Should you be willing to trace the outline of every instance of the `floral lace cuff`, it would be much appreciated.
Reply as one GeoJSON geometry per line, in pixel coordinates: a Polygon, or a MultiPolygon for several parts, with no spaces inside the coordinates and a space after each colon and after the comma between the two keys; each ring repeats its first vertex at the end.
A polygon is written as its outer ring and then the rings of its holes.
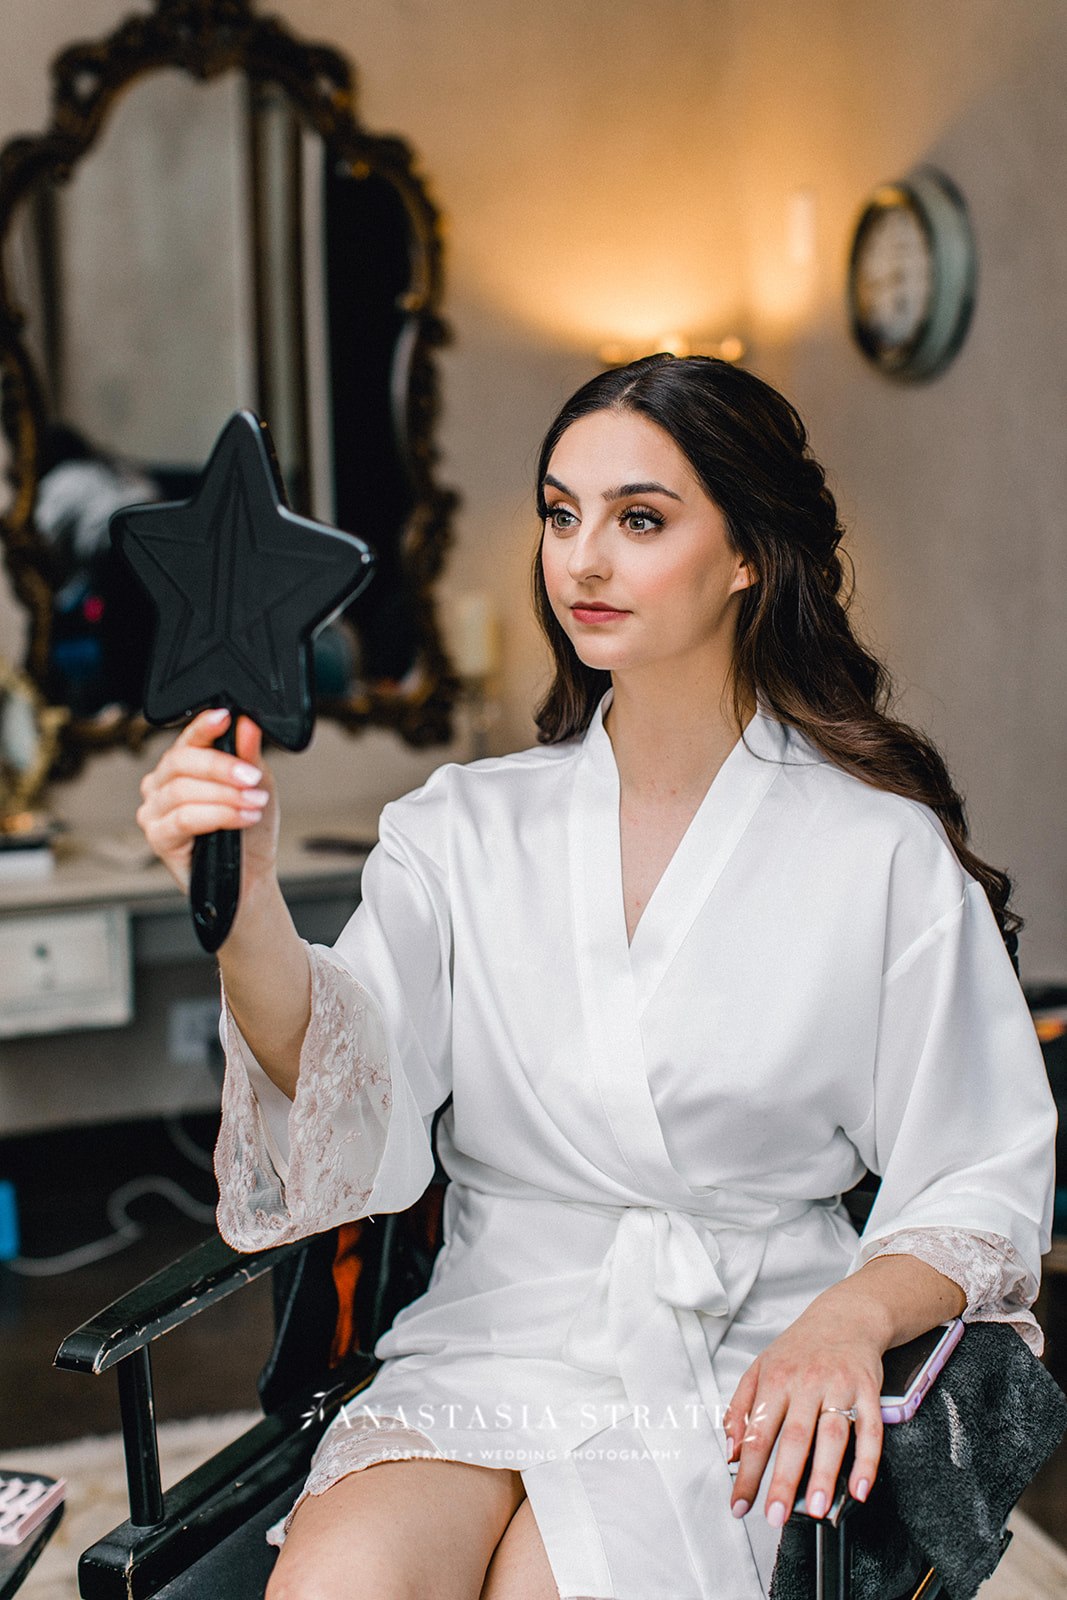
{"type": "Polygon", "coordinates": [[[250,1251],[290,1242],[366,1214],[385,1146],[392,1100],[387,1040],[376,1002],[344,966],[323,947],[307,945],[311,976],[311,1017],[301,1053],[296,1095],[292,1102],[264,1073],[240,1033],[223,993],[223,1039],[226,1058],[221,1124],[213,1160],[221,1194],[216,1217],[220,1234],[233,1249],[250,1251]]]}
{"type": "Polygon", "coordinates": [[[1012,1325],[1037,1357],[1044,1350],[1044,1335],[1030,1308],[1038,1286],[1010,1240],[998,1234],[942,1227],[902,1229],[885,1237],[866,1259],[893,1254],[908,1254],[926,1262],[961,1287],[968,1301],[962,1314],[963,1322],[1002,1322],[1012,1325]]]}

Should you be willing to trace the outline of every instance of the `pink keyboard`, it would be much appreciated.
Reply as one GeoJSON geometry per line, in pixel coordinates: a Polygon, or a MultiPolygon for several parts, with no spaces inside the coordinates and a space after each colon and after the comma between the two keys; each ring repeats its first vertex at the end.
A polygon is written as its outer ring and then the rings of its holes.
{"type": "Polygon", "coordinates": [[[17,1545],[27,1538],[64,1498],[65,1480],[57,1480],[38,1474],[17,1474],[0,1470],[0,1546],[17,1545]]]}

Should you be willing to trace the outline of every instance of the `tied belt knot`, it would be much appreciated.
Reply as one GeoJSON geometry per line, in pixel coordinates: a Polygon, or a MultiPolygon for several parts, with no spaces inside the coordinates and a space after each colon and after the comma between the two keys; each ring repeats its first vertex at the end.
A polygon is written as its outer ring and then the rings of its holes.
{"type": "Polygon", "coordinates": [[[762,1592],[743,1525],[731,1515],[724,1480],[708,1471],[709,1453],[728,1455],[722,1420],[725,1406],[711,1362],[716,1349],[759,1274],[770,1228],[811,1210],[812,1202],[775,1202],[705,1191],[706,1211],[647,1205],[624,1206],[592,1289],[570,1326],[562,1358],[619,1377],[632,1412],[633,1425],[657,1460],[660,1472],[675,1507],[702,1595],[718,1594],[717,1553],[732,1546],[739,1564],[752,1576],[752,1595],[762,1592]]]}
{"type": "Polygon", "coordinates": [[[731,1312],[730,1298],[719,1272],[721,1253],[717,1237],[706,1222],[698,1222],[685,1212],[641,1206],[627,1208],[620,1220],[612,1250],[631,1257],[634,1250],[651,1256],[653,1290],[658,1299],[673,1307],[703,1312],[716,1317],[728,1317],[731,1312]]]}
{"type": "Polygon", "coordinates": [[[754,1282],[761,1263],[770,1227],[805,1213],[811,1202],[773,1202],[750,1197],[709,1193],[707,1211],[646,1204],[618,1207],[614,1231],[590,1293],[577,1313],[564,1346],[564,1358],[602,1370],[619,1370],[589,1357],[591,1348],[600,1347],[605,1357],[632,1341],[634,1320],[661,1319],[661,1330],[679,1336],[679,1314],[700,1313],[711,1321],[696,1329],[704,1343],[705,1363],[754,1282]],[[720,1234],[729,1241],[725,1258],[720,1234]]]}

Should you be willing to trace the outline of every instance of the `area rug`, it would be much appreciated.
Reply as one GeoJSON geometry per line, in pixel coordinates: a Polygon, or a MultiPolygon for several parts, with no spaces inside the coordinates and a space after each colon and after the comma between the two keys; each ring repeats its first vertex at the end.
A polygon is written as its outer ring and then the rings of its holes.
{"type": "MultiPolygon", "coordinates": [[[[65,1512],[58,1529],[17,1594],[20,1600],[78,1600],[77,1569],[79,1554],[129,1516],[121,1435],[89,1436],[76,1441],[3,1452],[0,1463],[5,1469],[36,1471],[67,1481],[65,1512]]],[[[158,1434],[162,1481],[165,1490],[262,1419],[262,1412],[251,1410],[159,1424],[158,1434]]]]}
{"type": "MultiPolygon", "coordinates": [[[[116,1434],[4,1453],[0,1463],[5,1468],[32,1470],[67,1479],[66,1511],[59,1528],[18,1594],[21,1600],[78,1600],[76,1569],[79,1554],[128,1515],[121,1437],[116,1434]]],[[[1062,1600],[1067,1591],[1067,1552],[1021,1512],[1015,1512],[1009,1522],[1015,1538],[995,1574],[981,1589],[981,1600],[1062,1600]]],[[[259,1411],[247,1411],[161,1424],[158,1429],[162,1482],[167,1488],[261,1419],[259,1411]]]]}

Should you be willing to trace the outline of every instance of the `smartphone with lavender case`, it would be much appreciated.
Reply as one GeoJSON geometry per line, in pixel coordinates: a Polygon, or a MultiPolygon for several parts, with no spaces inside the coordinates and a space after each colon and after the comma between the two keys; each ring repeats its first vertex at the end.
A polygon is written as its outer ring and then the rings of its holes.
{"type": "Polygon", "coordinates": [[[941,1324],[903,1345],[887,1350],[883,1357],[883,1384],[880,1399],[883,1424],[891,1424],[905,1421],[913,1416],[963,1334],[965,1324],[958,1318],[941,1324]]]}

